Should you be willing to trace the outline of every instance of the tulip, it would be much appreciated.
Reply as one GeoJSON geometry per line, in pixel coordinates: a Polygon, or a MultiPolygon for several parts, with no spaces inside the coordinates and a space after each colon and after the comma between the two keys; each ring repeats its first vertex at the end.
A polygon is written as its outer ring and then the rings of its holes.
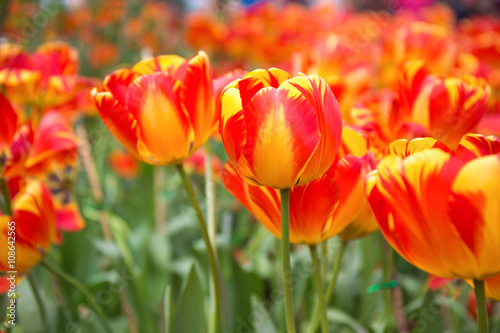
{"type": "MultiPolygon", "coordinates": [[[[337,167],[333,166],[322,176],[302,186],[293,187],[290,191],[290,242],[296,244],[304,244],[315,245],[340,233],[357,215],[363,201],[366,171],[364,158],[349,155],[339,161],[337,167]]],[[[245,207],[277,238],[281,238],[280,191],[270,187],[255,186],[245,182],[232,165],[227,163],[222,173],[223,184],[238,200],[245,207]]]]}
{"type": "Polygon", "coordinates": [[[406,122],[412,122],[424,128],[418,131],[418,135],[426,134],[425,130],[433,137],[444,143],[452,150],[456,149],[462,136],[472,130],[478,123],[487,110],[490,96],[490,87],[483,79],[466,76],[459,78],[451,77],[439,78],[427,72],[422,63],[418,62],[407,63],[401,79],[399,91],[401,107],[399,121],[402,126],[406,122]]]}
{"type": "Polygon", "coordinates": [[[38,47],[34,54],[30,55],[18,45],[6,44],[0,48],[0,87],[4,88],[8,97],[19,103],[33,106],[40,108],[60,106],[74,98],[80,89],[80,79],[78,75],[78,52],[72,47],[62,42],[49,42],[38,47]]]}
{"type": "Polygon", "coordinates": [[[304,185],[326,172],[335,160],[340,142],[342,129],[341,116],[337,102],[325,81],[316,76],[301,76],[292,78],[287,72],[277,69],[251,71],[241,79],[233,82],[226,87],[221,98],[222,109],[219,128],[223,143],[231,163],[246,182],[258,186],[268,186],[279,189],[284,189],[304,185]]]}
{"type": "Polygon", "coordinates": [[[139,162],[136,158],[126,151],[122,150],[114,150],[110,152],[108,158],[109,164],[112,170],[121,177],[125,179],[134,179],[137,175],[139,171],[139,162]]]}
{"type": "Polygon", "coordinates": [[[417,152],[403,159],[394,155],[384,158],[378,167],[379,173],[369,199],[382,232],[393,248],[412,264],[432,274],[440,277],[482,280],[500,273],[500,262],[496,259],[500,249],[498,222],[500,217],[498,209],[500,193],[500,153],[477,158],[467,162],[439,149],[430,149],[417,152]]]}
{"type": "Polygon", "coordinates": [[[144,60],[138,63],[130,70],[120,69],[105,78],[103,91],[93,88],[91,95],[106,126],[129,151],[138,158],[148,163],[156,165],[177,165],[187,158],[209,138],[216,128],[217,122],[213,98],[212,72],[208,58],[205,52],[201,52],[189,61],[174,55],[161,56],[144,60]]]}
{"type": "Polygon", "coordinates": [[[68,231],[77,231],[82,229],[85,225],[71,192],[76,175],[74,171],[77,163],[78,141],[67,119],[58,111],[52,110],[43,115],[37,128],[33,131],[31,125],[23,125],[16,133],[10,147],[11,154],[7,160],[3,176],[12,179],[29,176],[34,177],[44,182],[52,194],[56,213],[57,228],[68,231]]]}
{"type": "Polygon", "coordinates": [[[7,255],[8,251],[8,242],[9,222],[14,220],[16,235],[15,239],[16,249],[16,253],[15,270],[19,272],[26,272],[40,261],[56,239],[56,233],[55,212],[50,193],[46,187],[40,181],[32,180],[27,183],[24,189],[15,196],[12,204],[13,216],[0,215],[0,247],[2,255],[0,257],[0,271],[9,271],[13,270],[9,265],[7,255]]]}

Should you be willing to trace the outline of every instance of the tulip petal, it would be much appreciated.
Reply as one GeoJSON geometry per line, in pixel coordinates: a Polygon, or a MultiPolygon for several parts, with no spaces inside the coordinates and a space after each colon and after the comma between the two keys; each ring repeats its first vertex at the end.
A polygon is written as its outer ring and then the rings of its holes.
{"type": "Polygon", "coordinates": [[[46,168],[49,164],[54,162],[65,163],[72,161],[76,158],[78,147],[78,140],[74,134],[68,121],[60,111],[53,110],[46,113],[42,118],[39,125],[34,134],[34,139],[32,148],[29,156],[25,164],[26,168],[33,172],[39,172],[46,168]]]}
{"type": "Polygon", "coordinates": [[[326,228],[330,231],[326,224],[331,225],[331,218],[338,207],[341,195],[339,186],[335,179],[329,174],[325,174],[302,186],[292,187],[290,195],[290,242],[298,244],[317,244],[324,240],[326,228]]]}
{"type": "Polygon", "coordinates": [[[100,116],[106,126],[111,132],[125,147],[125,148],[135,156],[140,156],[137,150],[138,132],[137,123],[133,115],[117,100],[113,96],[110,92],[100,92],[95,88],[91,91],[91,95],[95,103],[100,116]]]}
{"type": "Polygon", "coordinates": [[[453,197],[450,203],[450,218],[465,243],[476,257],[481,275],[468,276],[478,280],[500,274],[500,264],[497,257],[500,251],[500,153],[475,159],[467,163],[459,172],[452,186],[453,197]]]}
{"type": "Polygon", "coordinates": [[[278,89],[268,87],[262,89],[256,94],[244,109],[244,115],[247,127],[247,141],[242,153],[244,160],[240,158],[238,168],[241,175],[250,179],[255,177],[260,184],[277,188],[290,188],[300,183],[300,175],[320,142],[321,136],[318,126],[318,117],[316,111],[307,101],[303,95],[296,90],[286,88],[278,89]]]}
{"type": "Polygon", "coordinates": [[[140,129],[139,136],[139,141],[137,146],[139,154],[142,158],[153,164],[177,164],[189,156],[192,150],[194,138],[193,128],[186,112],[182,106],[180,98],[181,83],[172,76],[164,72],[157,72],[152,74],[139,76],[130,86],[127,95],[127,108],[137,121],[137,125],[140,129]]]}
{"type": "Polygon", "coordinates": [[[449,153],[449,149],[445,145],[433,138],[428,137],[426,138],[419,138],[408,141],[405,139],[396,140],[390,143],[387,147],[384,153],[385,156],[398,156],[403,159],[413,154],[433,148],[437,148],[449,153]]]}
{"type": "Polygon", "coordinates": [[[339,198],[339,204],[332,217],[325,226],[324,235],[325,240],[340,233],[356,216],[361,208],[362,199],[365,195],[364,189],[366,172],[364,169],[364,162],[363,158],[349,155],[340,160],[337,166],[335,174],[335,179],[340,193],[339,198]]]}
{"type": "Polygon", "coordinates": [[[215,113],[215,109],[213,91],[213,76],[212,71],[208,57],[205,52],[200,52],[198,55],[189,61],[183,83],[180,96],[183,104],[190,118],[195,134],[195,139],[193,145],[193,151],[199,147],[211,136],[215,129],[218,121],[215,113]]]}
{"type": "Polygon", "coordinates": [[[18,119],[17,114],[12,107],[9,101],[0,93],[0,148],[0,158],[1,160],[2,150],[9,146],[13,139],[17,129],[17,121],[18,119]]]}
{"type": "Polygon", "coordinates": [[[238,89],[234,88],[227,88],[227,86],[222,95],[221,100],[222,107],[219,127],[219,131],[226,151],[231,162],[238,161],[242,153],[243,147],[246,141],[246,124],[242,107],[241,100],[238,89]]]}
{"type": "Polygon", "coordinates": [[[459,233],[451,222],[448,213],[448,206],[446,198],[449,196],[452,182],[464,162],[438,149],[432,149],[414,154],[402,161],[399,157],[391,156],[385,158],[378,166],[379,173],[376,184],[369,197],[370,204],[377,218],[381,230],[388,241],[402,256],[416,266],[432,274],[442,277],[455,277],[464,278],[472,276],[477,269],[473,254],[464,243],[459,233]],[[447,241],[442,241],[445,236],[447,241]]]}
{"type": "Polygon", "coordinates": [[[166,72],[181,81],[183,81],[186,70],[188,63],[185,59],[179,56],[175,55],[163,55],[161,56],[145,59],[137,63],[131,70],[141,75],[151,74],[158,71],[166,72]]]}
{"type": "Polygon", "coordinates": [[[291,78],[290,74],[282,70],[276,68],[272,68],[268,70],[255,70],[245,75],[238,83],[238,88],[240,92],[243,107],[246,106],[257,92],[263,88],[268,87],[278,88],[282,83],[291,78]]]}
{"type": "Polygon", "coordinates": [[[39,181],[30,181],[22,191],[16,197],[13,204],[14,218],[13,218],[16,223],[16,231],[20,238],[28,240],[34,244],[46,250],[55,239],[56,235],[55,215],[51,195],[47,188],[39,181]]]}
{"type": "Polygon", "coordinates": [[[106,90],[110,92],[117,101],[124,106],[126,105],[126,96],[128,89],[130,85],[139,75],[139,74],[130,70],[125,69],[121,69],[114,72],[106,77],[103,85],[106,90]]]}
{"type": "Polygon", "coordinates": [[[325,81],[317,76],[312,75],[295,77],[283,83],[279,89],[285,89],[291,86],[291,90],[297,89],[297,95],[303,95],[317,113],[318,125],[321,136],[318,146],[307,165],[300,176],[300,185],[304,184],[327,171],[335,160],[337,156],[339,146],[341,141],[342,125],[342,120],[340,110],[338,104],[329,87],[325,81]]]}

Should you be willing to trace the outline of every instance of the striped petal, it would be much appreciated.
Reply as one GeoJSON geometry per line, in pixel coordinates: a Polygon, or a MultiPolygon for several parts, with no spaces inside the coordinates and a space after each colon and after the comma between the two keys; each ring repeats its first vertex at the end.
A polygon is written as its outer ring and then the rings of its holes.
{"type": "Polygon", "coordinates": [[[9,146],[13,139],[17,129],[17,121],[18,119],[17,114],[12,107],[9,101],[0,93],[0,110],[2,110],[0,113],[0,158],[1,160],[2,151],[9,146]]]}
{"type": "Polygon", "coordinates": [[[239,202],[253,214],[257,220],[263,224],[276,237],[281,238],[281,226],[280,199],[278,191],[269,187],[253,186],[244,181],[233,166],[229,163],[227,163],[222,173],[223,184],[230,193],[237,198],[239,202]]]}
{"type": "Polygon", "coordinates": [[[257,92],[243,110],[247,128],[246,143],[238,163],[238,169],[243,178],[247,178],[251,181],[257,181],[259,184],[276,188],[289,188],[297,185],[301,185],[300,176],[309,160],[316,149],[321,139],[318,123],[318,117],[316,111],[303,95],[297,90],[286,87],[276,89],[272,87],[266,87],[257,92]]]}
{"type": "Polygon", "coordinates": [[[329,232],[332,228],[331,218],[335,211],[338,209],[341,195],[339,184],[331,174],[324,174],[324,175],[302,186],[292,187],[290,195],[290,242],[297,244],[317,244],[325,239],[325,231],[329,232]],[[330,227],[325,230],[328,223],[330,227]]]}
{"type": "Polygon", "coordinates": [[[478,134],[468,134],[463,136],[458,147],[455,152],[455,155],[463,160],[470,160],[479,157],[491,155],[500,153],[500,138],[492,136],[485,136],[478,134]]]}
{"type": "Polygon", "coordinates": [[[446,144],[452,150],[456,149],[463,135],[467,133],[478,123],[488,107],[488,101],[490,93],[490,89],[484,81],[470,77],[467,77],[462,80],[451,78],[444,79],[441,84],[434,86],[430,95],[429,107],[430,127],[432,136],[446,144]]]}
{"type": "Polygon", "coordinates": [[[387,147],[384,153],[385,156],[397,156],[403,159],[418,152],[424,151],[433,148],[437,148],[449,153],[449,149],[445,145],[433,138],[419,138],[408,141],[405,139],[396,140],[390,143],[387,147]]]}
{"type": "Polygon", "coordinates": [[[340,193],[339,200],[339,204],[333,215],[325,226],[324,235],[325,240],[340,233],[356,216],[361,208],[362,201],[365,194],[364,189],[366,172],[364,168],[364,162],[363,158],[349,155],[340,160],[337,166],[335,176],[335,181],[338,185],[340,193]]]}
{"type": "Polygon", "coordinates": [[[464,278],[473,276],[477,269],[475,258],[473,254],[463,241],[461,235],[449,218],[447,201],[453,180],[464,163],[458,159],[438,149],[432,149],[414,154],[402,161],[399,157],[391,156],[385,158],[378,166],[379,171],[375,186],[369,197],[370,204],[376,216],[382,232],[388,241],[403,257],[414,265],[432,274],[442,277],[451,277],[464,278]]]}
{"type": "Polygon", "coordinates": [[[34,139],[30,154],[25,164],[26,168],[32,172],[43,172],[50,164],[55,162],[60,163],[68,163],[72,161],[76,158],[78,147],[78,140],[73,132],[70,124],[63,114],[58,111],[54,110],[46,113],[42,118],[39,125],[34,134],[34,139]]]}
{"type": "Polygon", "coordinates": [[[179,56],[175,55],[163,55],[161,56],[145,59],[136,64],[131,70],[141,75],[151,74],[155,72],[166,72],[174,77],[179,80],[182,81],[186,72],[186,67],[188,66],[188,62],[183,58],[179,56]]]}
{"type": "Polygon", "coordinates": [[[187,113],[182,106],[180,97],[181,83],[172,76],[163,72],[157,72],[152,74],[139,76],[130,86],[127,95],[127,108],[137,121],[137,125],[140,129],[137,147],[138,152],[142,159],[152,164],[166,165],[179,163],[190,155],[193,146],[194,132],[187,113]]]}
{"type": "Polygon", "coordinates": [[[127,69],[122,69],[114,72],[110,75],[106,76],[105,80],[103,85],[105,90],[110,92],[115,99],[122,105],[126,105],[126,96],[128,89],[130,85],[140,74],[127,69]]]}
{"type": "Polygon", "coordinates": [[[467,163],[458,173],[452,185],[452,199],[450,203],[450,218],[460,235],[463,241],[476,258],[478,269],[466,277],[480,280],[500,273],[500,262],[497,257],[500,251],[500,153],[475,159],[467,163]]]}
{"type": "Polygon", "coordinates": [[[140,156],[137,149],[138,135],[137,123],[133,115],[127,110],[125,106],[116,99],[113,96],[110,92],[100,92],[95,88],[90,92],[100,116],[106,126],[113,134],[125,147],[125,148],[135,156],[140,156]]]}
{"type": "Polygon", "coordinates": [[[282,70],[276,68],[272,68],[268,70],[257,69],[247,74],[240,80],[239,80],[237,88],[239,89],[241,95],[242,105],[246,106],[257,92],[263,88],[268,87],[278,88],[282,83],[291,78],[290,74],[282,70]]]}
{"type": "Polygon", "coordinates": [[[219,132],[230,162],[235,166],[240,158],[244,146],[246,141],[246,123],[243,112],[239,90],[235,88],[227,87],[223,92],[221,98],[221,106],[222,104],[219,126],[219,132]]]}
{"type": "Polygon", "coordinates": [[[310,76],[301,76],[292,78],[281,85],[279,89],[285,89],[291,86],[290,91],[297,90],[297,94],[303,95],[316,112],[318,121],[319,130],[321,134],[319,143],[317,148],[300,176],[301,180],[298,184],[304,184],[326,172],[336,159],[341,139],[342,127],[342,120],[340,110],[338,104],[329,87],[325,81],[319,77],[314,75],[310,76]]]}
{"type": "Polygon", "coordinates": [[[180,97],[183,104],[189,116],[194,130],[195,136],[193,147],[193,151],[205,143],[214,131],[217,125],[218,118],[216,117],[214,100],[213,85],[213,74],[208,57],[205,52],[200,52],[197,56],[190,60],[187,65],[186,72],[182,85],[180,97]]]}

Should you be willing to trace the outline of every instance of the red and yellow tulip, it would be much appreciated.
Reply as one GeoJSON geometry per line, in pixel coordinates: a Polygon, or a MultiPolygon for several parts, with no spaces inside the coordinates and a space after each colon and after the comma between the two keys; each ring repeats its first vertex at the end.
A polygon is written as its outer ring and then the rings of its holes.
{"type": "Polygon", "coordinates": [[[500,273],[500,263],[497,259],[497,255],[500,251],[499,207],[500,189],[500,154],[488,155],[467,161],[437,148],[426,149],[421,148],[404,158],[394,154],[383,159],[379,165],[376,184],[370,195],[369,200],[384,236],[396,251],[412,264],[436,276],[454,278],[468,278],[480,280],[496,275],[500,273]]]}
{"type": "Polygon", "coordinates": [[[138,63],[130,70],[125,69],[119,70],[106,77],[103,90],[93,89],[91,93],[100,115],[107,127],[128,150],[140,159],[148,163],[158,165],[168,165],[179,164],[188,157],[209,138],[216,128],[217,122],[213,96],[212,70],[207,55],[201,52],[189,61],[175,55],[161,56],[144,60],[138,63]]]}
{"type": "MultiPolygon", "coordinates": [[[[333,165],[325,174],[302,186],[297,186],[290,189],[290,242],[298,244],[317,244],[340,233],[358,214],[363,202],[366,172],[364,166],[365,162],[363,158],[350,155],[345,157],[338,162],[337,166],[333,165]]],[[[245,182],[232,165],[227,163],[222,175],[224,185],[238,200],[244,206],[276,237],[281,238],[281,211],[280,190],[265,186],[255,186],[245,182]]]]}
{"type": "Polygon", "coordinates": [[[268,186],[279,189],[289,188],[303,185],[320,176],[330,168],[336,158],[341,138],[342,122],[338,104],[326,82],[317,76],[304,76],[292,77],[284,71],[274,68],[269,70],[256,70],[233,82],[226,87],[222,95],[222,107],[220,123],[220,134],[231,164],[236,168],[245,181],[257,186],[268,186]]]}
{"type": "Polygon", "coordinates": [[[399,87],[400,100],[399,121],[402,126],[406,121],[418,124],[428,131],[428,134],[444,143],[452,150],[456,149],[462,136],[472,130],[487,110],[490,93],[490,87],[483,79],[466,76],[462,78],[449,77],[445,78],[440,78],[428,73],[422,63],[414,62],[406,65],[399,87]]]}
{"type": "Polygon", "coordinates": [[[74,99],[79,90],[80,82],[78,75],[78,52],[72,47],[62,42],[51,42],[39,46],[35,53],[30,55],[19,46],[11,44],[3,44],[0,48],[0,85],[5,91],[7,96],[17,103],[29,105],[38,108],[57,107],[74,99]]]}
{"type": "Polygon", "coordinates": [[[0,258],[0,271],[10,271],[7,255],[8,251],[7,247],[8,243],[9,222],[14,220],[15,226],[15,233],[16,255],[15,269],[19,272],[25,272],[38,263],[38,262],[45,254],[56,239],[56,232],[55,213],[50,192],[40,181],[32,180],[15,196],[12,204],[13,212],[13,216],[0,215],[0,248],[2,251],[0,258]]]}

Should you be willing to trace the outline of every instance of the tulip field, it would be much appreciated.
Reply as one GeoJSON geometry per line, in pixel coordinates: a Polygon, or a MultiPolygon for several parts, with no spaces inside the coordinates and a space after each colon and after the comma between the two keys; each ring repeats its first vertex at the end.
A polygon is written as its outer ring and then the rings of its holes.
{"type": "Polygon", "coordinates": [[[0,0],[0,333],[474,333],[500,333],[500,182],[500,6],[498,1],[396,1],[132,0],[0,0]]]}

